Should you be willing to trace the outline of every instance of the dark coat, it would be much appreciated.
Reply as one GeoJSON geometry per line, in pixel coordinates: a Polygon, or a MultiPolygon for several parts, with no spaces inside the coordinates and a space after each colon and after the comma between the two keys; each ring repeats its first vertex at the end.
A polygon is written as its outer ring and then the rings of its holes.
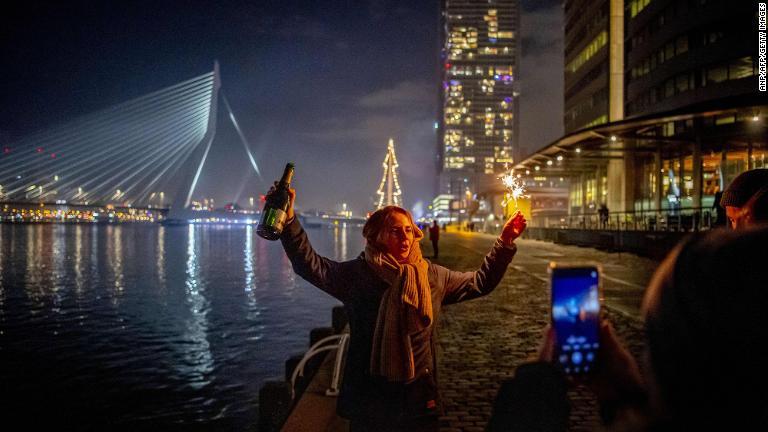
{"type": "MultiPolygon", "coordinates": [[[[296,218],[283,231],[281,241],[296,273],[309,282],[342,302],[349,318],[350,339],[337,411],[341,416],[352,419],[383,420],[398,422],[425,415],[435,415],[440,411],[440,405],[436,384],[435,367],[437,363],[435,355],[436,325],[411,339],[416,367],[416,379],[409,383],[389,383],[382,377],[372,376],[369,371],[371,349],[380,301],[388,285],[373,272],[362,255],[350,261],[337,262],[321,256],[314,251],[305,232],[296,218]]],[[[438,322],[441,306],[477,298],[490,293],[499,283],[516,251],[516,247],[506,247],[497,241],[476,272],[456,272],[429,262],[429,280],[432,298],[434,322],[438,322]]]]}

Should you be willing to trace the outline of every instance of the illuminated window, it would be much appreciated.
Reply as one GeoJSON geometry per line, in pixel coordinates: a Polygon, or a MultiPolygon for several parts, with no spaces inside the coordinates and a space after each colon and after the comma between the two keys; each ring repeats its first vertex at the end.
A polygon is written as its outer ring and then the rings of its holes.
{"type": "Polygon", "coordinates": [[[629,4],[630,14],[630,18],[633,18],[639,14],[652,0],[630,0],[629,4]]]}
{"type": "Polygon", "coordinates": [[[573,73],[586,63],[607,44],[607,31],[603,31],[597,36],[577,55],[575,59],[570,62],[567,67],[567,70],[573,73]]]}
{"type": "Polygon", "coordinates": [[[588,128],[594,126],[607,123],[607,115],[601,115],[595,119],[585,125],[584,128],[588,128]]]}
{"type": "Polygon", "coordinates": [[[452,169],[460,169],[464,167],[464,158],[462,157],[447,157],[446,160],[445,168],[452,169]]]}
{"type": "Polygon", "coordinates": [[[755,70],[754,63],[751,57],[745,57],[738,59],[731,62],[728,67],[729,71],[729,79],[732,80],[738,79],[745,78],[755,75],[755,70]]]}

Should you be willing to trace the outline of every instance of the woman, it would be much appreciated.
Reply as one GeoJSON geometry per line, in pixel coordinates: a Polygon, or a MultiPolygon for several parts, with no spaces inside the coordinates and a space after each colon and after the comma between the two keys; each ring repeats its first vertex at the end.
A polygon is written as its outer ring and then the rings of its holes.
{"type": "Polygon", "coordinates": [[[295,190],[291,189],[287,224],[281,237],[281,242],[297,274],[342,302],[349,318],[350,341],[337,409],[340,416],[350,419],[351,431],[437,431],[440,403],[436,387],[435,327],[442,305],[461,302],[488,294],[497,286],[516,251],[514,241],[526,228],[526,221],[519,212],[509,220],[479,270],[472,272],[454,272],[423,259],[419,243],[423,235],[414,223],[409,212],[393,205],[372,213],[363,230],[366,243],[365,250],[356,259],[340,263],[318,255],[313,249],[306,234],[294,215],[295,190]]]}

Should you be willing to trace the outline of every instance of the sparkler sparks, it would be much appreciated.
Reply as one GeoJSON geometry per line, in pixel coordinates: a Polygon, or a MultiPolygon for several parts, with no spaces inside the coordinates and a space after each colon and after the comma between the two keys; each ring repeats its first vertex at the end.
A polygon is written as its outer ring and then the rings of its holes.
{"type": "Polygon", "coordinates": [[[515,210],[519,209],[517,203],[519,198],[525,198],[529,197],[525,193],[524,185],[520,178],[514,175],[514,169],[507,174],[501,177],[501,181],[507,190],[502,206],[506,206],[512,199],[515,204],[515,210]]]}

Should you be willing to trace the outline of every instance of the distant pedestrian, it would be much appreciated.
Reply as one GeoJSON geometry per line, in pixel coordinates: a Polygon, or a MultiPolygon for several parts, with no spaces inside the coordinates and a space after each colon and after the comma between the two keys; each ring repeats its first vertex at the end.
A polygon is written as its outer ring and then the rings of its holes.
{"type": "Polygon", "coordinates": [[[725,209],[721,206],[721,202],[723,194],[723,191],[719,191],[715,193],[714,200],[712,208],[716,213],[716,217],[714,223],[713,223],[715,227],[726,226],[726,214],[725,209]]]}
{"type": "Polygon", "coordinates": [[[602,203],[599,208],[598,211],[600,221],[601,225],[601,228],[605,229],[607,226],[609,218],[609,210],[606,204],[602,203]]]}
{"type": "Polygon", "coordinates": [[[759,223],[768,223],[768,169],[755,169],[742,173],[733,180],[723,193],[720,204],[725,211],[731,229],[743,229],[759,223]]]}
{"type": "Polygon", "coordinates": [[[429,229],[429,238],[431,242],[434,251],[433,258],[436,259],[438,258],[438,245],[440,233],[440,229],[436,220],[435,220],[432,225],[429,229]]]}

